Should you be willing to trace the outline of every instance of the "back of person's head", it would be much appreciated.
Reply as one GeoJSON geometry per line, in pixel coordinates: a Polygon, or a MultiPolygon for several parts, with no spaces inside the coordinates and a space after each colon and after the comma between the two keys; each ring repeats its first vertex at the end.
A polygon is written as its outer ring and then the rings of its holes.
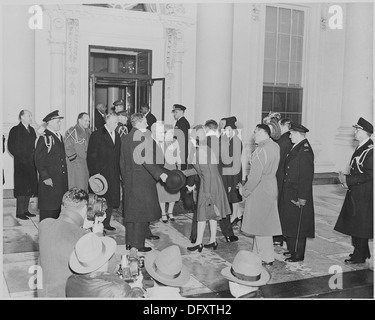
{"type": "Polygon", "coordinates": [[[107,202],[105,198],[98,197],[96,194],[89,194],[88,208],[87,213],[87,220],[91,221],[95,221],[95,217],[102,216],[106,213],[106,209],[108,208],[107,202]]]}
{"type": "Polygon", "coordinates": [[[208,129],[211,130],[217,130],[218,126],[218,123],[214,120],[211,119],[211,120],[206,121],[204,126],[208,129]]]}
{"type": "Polygon", "coordinates": [[[279,120],[280,127],[281,126],[288,126],[288,129],[290,129],[291,125],[291,119],[289,118],[283,118],[279,120]]]}
{"type": "Polygon", "coordinates": [[[63,195],[62,202],[62,204],[64,208],[70,208],[74,209],[75,208],[79,210],[80,209],[88,204],[89,198],[88,194],[85,190],[77,188],[78,187],[74,187],[70,189],[63,195]]]}
{"type": "Polygon", "coordinates": [[[142,120],[144,116],[143,115],[142,113],[135,113],[131,115],[130,120],[133,127],[135,127],[138,122],[142,120]]]}
{"type": "Polygon", "coordinates": [[[256,125],[256,128],[264,130],[267,134],[269,136],[271,136],[271,130],[269,126],[265,124],[260,124],[256,125]]]}

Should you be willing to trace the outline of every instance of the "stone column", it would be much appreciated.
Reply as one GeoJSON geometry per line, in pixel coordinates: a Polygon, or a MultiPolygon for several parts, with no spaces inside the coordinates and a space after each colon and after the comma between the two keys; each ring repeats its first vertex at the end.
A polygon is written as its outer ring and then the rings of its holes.
{"type": "Polygon", "coordinates": [[[215,119],[220,120],[221,117],[226,117],[230,115],[232,68],[233,21],[233,4],[198,4],[197,19],[197,44],[196,67],[196,95],[195,118],[195,123],[202,123],[209,119],[215,119]]]}
{"type": "Polygon", "coordinates": [[[353,137],[354,139],[352,124],[356,123],[359,117],[363,117],[372,123],[373,115],[373,52],[373,3],[347,3],[346,22],[343,26],[346,30],[343,82],[343,92],[341,114],[341,123],[335,141],[338,150],[336,160],[337,170],[346,170],[354,148],[353,137]]]}

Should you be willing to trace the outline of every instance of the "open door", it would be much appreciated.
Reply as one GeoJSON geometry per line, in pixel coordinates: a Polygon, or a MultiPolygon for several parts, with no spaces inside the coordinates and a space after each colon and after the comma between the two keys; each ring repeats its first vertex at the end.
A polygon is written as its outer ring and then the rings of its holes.
{"type": "Polygon", "coordinates": [[[149,80],[150,85],[149,96],[149,103],[151,112],[154,114],[158,121],[159,120],[164,121],[165,119],[165,78],[157,78],[149,80]]]}

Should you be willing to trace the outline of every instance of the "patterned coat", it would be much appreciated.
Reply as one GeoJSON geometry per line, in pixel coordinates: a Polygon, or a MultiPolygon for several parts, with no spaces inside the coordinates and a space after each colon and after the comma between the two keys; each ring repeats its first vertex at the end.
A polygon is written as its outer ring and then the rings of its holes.
{"type": "Polygon", "coordinates": [[[13,127],[9,132],[8,145],[8,149],[14,158],[14,196],[36,196],[38,191],[38,186],[37,173],[34,160],[36,136],[35,129],[29,126],[30,133],[26,128],[21,121],[18,125],[13,127]]]}
{"type": "Polygon", "coordinates": [[[120,148],[121,144],[119,134],[115,131],[115,144],[106,128],[107,127],[102,127],[91,134],[88,146],[87,155],[87,162],[90,176],[100,173],[107,180],[108,186],[107,192],[103,195],[101,197],[105,198],[109,207],[119,207],[120,203],[120,168],[119,164],[120,160],[120,148]]]}
{"type": "Polygon", "coordinates": [[[269,236],[281,234],[281,229],[277,203],[277,189],[276,172],[278,167],[280,155],[279,147],[270,137],[258,144],[251,157],[250,164],[251,162],[250,172],[248,176],[247,181],[243,189],[243,196],[245,199],[245,208],[241,230],[250,235],[269,236]]]}
{"type": "MultiPolygon", "coordinates": [[[[38,139],[35,152],[35,162],[39,175],[38,204],[40,210],[58,210],[61,206],[63,194],[68,190],[68,179],[66,159],[64,144],[56,135],[47,128],[38,139]],[[52,187],[45,184],[43,181],[49,178],[52,178],[53,185],[52,187]]],[[[61,138],[63,140],[62,135],[61,138]]]]}
{"type": "Polygon", "coordinates": [[[350,173],[346,177],[346,181],[349,189],[347,192],[340,214],[334,229],[339,232],[356,237],[369,239],[373,239],[373,142],[370,138],[364,145],[357,149],[355,151],[352,156],[350,166],[350,173]]]}
{"type": "Polygon", "coordinates": [[[122,142],[121,147],[120,166],[122,179],[124,186],[124,222],[149,222],[157,220],[161,218],[161,213],[156,186],[157,180],[159,180],[161,175],[164,171],[163,164],[154,164],[153,159],[156,151],[153,145],[153,141],[150,130],[144,133],[133,127],[132,129],[122,142]],[[142,150],[149,152],[148,155],[144,155],[146,161],[142,161],[142,150]]]}
{"type": "Polygon", "coordinates": [[[301,209],[292,203],[291,200],[297,201],[298,198],[306,200],[306,204],[303,208],[300,231],[300,236],[314,238],[315,234],[314,209],[313,198],[313,190],[312,186],[314,174],[314,153],[307,139],[304,139],[290,151],[285,161],[285,173],[281,197],[279,204],[280,216],[280,220],[282,228],[282,234],[287,237],[296,237],[297,233],[301,209]]]}
{"type": "Polygon", "coordinates": [[[67,158],[68,176],[68,182],[69,188],[73,187],[77,187],[87,191],[88,189],[88,184],[89,174],[87,164],[87,153],[88,143],[91,133],[90,129],[83,130],[77,123],[77,125],[68,129],[65,135],[64,141],[65,145],[65,150],[67,158]]]}

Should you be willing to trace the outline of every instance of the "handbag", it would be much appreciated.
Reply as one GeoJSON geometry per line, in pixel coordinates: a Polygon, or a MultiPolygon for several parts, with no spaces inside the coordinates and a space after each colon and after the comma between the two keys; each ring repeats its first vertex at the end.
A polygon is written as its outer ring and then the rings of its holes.
{"type": "Polygon", "coordinates": [[[206,199],[205,208],[206,214],[206,218],[210,220],[215,220],[219,217],[221,216],[219,211],[217,207],[213,202],[210,196],[206,199]]]}

